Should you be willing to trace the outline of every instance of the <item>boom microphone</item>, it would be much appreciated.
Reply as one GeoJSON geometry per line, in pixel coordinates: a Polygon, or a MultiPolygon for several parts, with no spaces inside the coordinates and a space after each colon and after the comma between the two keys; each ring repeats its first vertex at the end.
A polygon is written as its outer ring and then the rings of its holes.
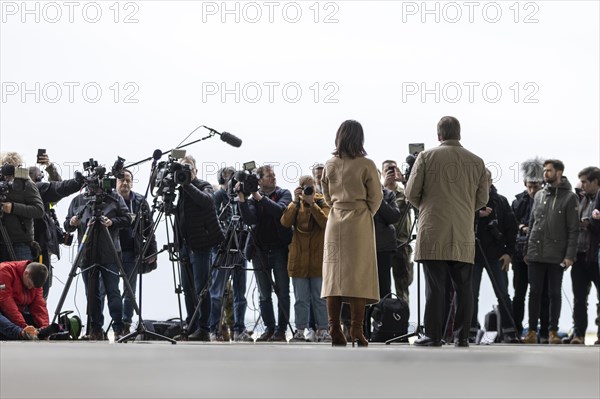
{"type": "Polygon", "coordinates": [[[152,157],[155,160],[153,161],[157,161],[160,160],[163,154],[163,152],[159,149],[155,150],[154,151],[152,157]]]}
{"type": "Polygon", "coordinates": [[[227,132],[222,132],[224,133],[220,133],[220,136],[221,140],[227,143],[232,146],[238,148],[242,145],[242,140],[236,136],[232,134],[227,132]]]}

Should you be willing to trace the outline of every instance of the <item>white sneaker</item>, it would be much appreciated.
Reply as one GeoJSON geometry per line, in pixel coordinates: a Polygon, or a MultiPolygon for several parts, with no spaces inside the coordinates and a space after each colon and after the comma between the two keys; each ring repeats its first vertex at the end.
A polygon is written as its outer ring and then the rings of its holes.
{"type": "Polygon", "coordinates": [[[297,330],[290,342],[306,342],[306,339],[303,331],[299,330],[297,330]]]}
{"type": "Polygon", "coordinates": [[[317,338],[316,333],[312,328],[308,328],[305,338],[307,342],[317,342],[317,338]]]}
{"type": "Polygon", "coordinates": [[[247,331],[242,331],[244,332],[238,333],[237,330],[234,334],[234,341],[237,342],[254,342],[254,340],[247,331]]]}
{"type": "Polygon", "coordinates": [[[332,342],[332,339],[330,335],[329,330],[325,329],[319,329],[316,334],[317,338],[317,342],[332,342]]]}
{"type": "Polygon", "coordinates": [[[211,332],[209,336],[210,338],[210,342],[222,342],[223,340],[221,336],[220,336],[215,332],[211,332]]]}

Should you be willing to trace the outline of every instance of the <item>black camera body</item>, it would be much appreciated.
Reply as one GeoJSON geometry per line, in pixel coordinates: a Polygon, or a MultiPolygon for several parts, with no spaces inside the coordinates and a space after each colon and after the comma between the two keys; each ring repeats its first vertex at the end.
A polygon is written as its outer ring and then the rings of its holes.
{"type": "Polygon", "coordinates": [[[306,196],[314,195],[315,191],[314,186],[308,185],[304,186],[303,187],[303,195],[308,195],[306,196]]]}
{"type": "Polygon", "coordinates": [[[258,175],[253,172],[256,168],[256,163],[253,161],[243,163],[243,169],[232,174],[228,182],[228,194],[232,197],[237,196],[237,192],[242,192],[246,197],[250,196],[252,192],[257,192],[259,184],[258,183],[259,179],[258,175]],[[241,187],[236,191],[235,187],[239,181],[241,187]]]}
{"type": "MultiPolygon", "coordinates": [[[[89,161],[83,163],[84,168],[87,173],[87,176],[83,176],[84,185],[86,188],[86,195],[88,197],[97,195],[100,191],[103,193],[111,193],[116,187],[116,178],[113,177],[106,173],[106,168],[103,166],[99,166],[97,161],[90,157],[89,161]]],[[[79,175],[76,179],[80,178],[79,175]]]]}
{"type": "Polygon", "coordinates": [[[493,238],[498,242],[502,241],[503,237],[503,233],[500,231],[499,226],[498,219],[494,218],[488,222],[486,226],[488,231],[489,231],[493,238]]]}

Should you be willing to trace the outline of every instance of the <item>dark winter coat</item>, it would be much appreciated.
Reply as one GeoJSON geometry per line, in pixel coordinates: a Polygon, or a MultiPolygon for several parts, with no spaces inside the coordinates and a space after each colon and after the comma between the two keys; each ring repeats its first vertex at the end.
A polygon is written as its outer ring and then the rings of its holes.
{"type": "Polygon", "coordinates": [[[484,260],[481,248],[488,259],[498,259],[502,254],[507,254],[512,258],[515,252],[516,239],[518,228],[515,216],[507,200],[504,196],[498,194],[496,188],[492,185],[490,190],[488,203],[485,205],[493,210],[491,214],[485,217],[480,217],[476,216],[477,234],[481,247],[476,246],[476,262],[484,262],[484,260]]]}
{"type": "Polygon", "coordinates": [[[56,182],[36,182],[35,184],[39,191],[44,205],[44,216],[40,219],[35,219],[34,223],[35,233],[35,240],[39,243],[42,250],[46,250],[50,253],[59,256],[60,252],[59,248],[62,238],[62,229],[55,221],[52,216],[51,204],[56,202],[75,193],[80,190],[82,184],[73,179],[69,180],[56,182]]]}
{"type": "Polygon", "coordinates": [[[34,239],[34,219],[41,219],[44,214],[44,206],[39,191],[34,182],[27,178],[15,178],[12,183],[12,187],[8,193],[4,202],[12,203],[12,209],[11,213],[4,213],[2,219],[4,225],[12,243],[31,243],[34,239]]]}
{"type": "Polygon", "coordinates": [[[207,250],[221,243],[224,239],[224,234],[218,221],[213,197],[214,193],[212,185],[204,180],[194,179],[190,184],[180,187],[179,197],[177,205],[177,224],[180,230],[180,235],[183,244],[194,250],[207,250]]]}
{"type": "Polygon", "coordinates": [[[253,197],[244,202],[239,202],[239,209],[243,220],[246,224],[255,226],[252,231],[254,240],[249,240],[246,252],[248,255],[254,251],[251,249],[253,241],[259,249],[264,251],[266,250],[284,248],[288,246],[292,239],[292,230],[282,225],[280,220],[286,207],[292,202],[292,197],[289,190],[276,187],[275,191],[269,195],[261,193],[262,197],[261,201],[257,202],[253,197]]]}
{"type": "Polygon", "coordinates": [[[377,252],[388,251],[396,251],[397,244],[396,241],[396,229],[394,224],[400,221],[401,213],[397,203],[396,202],[396,194],[392,191],[386,188],[383,188],[383,198],[380,206],[374,217],[374,219],[377,252]]]}
{"type": "Polygon", "coordinates": [[[558,187],[547,186],[536,193],[529,223],[530,229],[527,254],[528,261],[559,264],[564,259],[576,260],[577,242],[579,231],[579,219],[578,215],[579,203],[578,196],[572,191],[572,187],[567,178],[563,176],[558,187]]]}
{"type": "MultiPolygon", "coordinates": [[[[529,195],[526,189],[525,191],[516,195],[511,207],[514,213],[517,222],[517,226],[524,225],[522,226],[528,227],[530,218],[531,211],[534,201],[529,195]]],[[[513,259],[522,260],[527,251],[528,234],[523,229],[519,229],[516,240],[516,246],[515,255],[513,259]]]]}
{"type": "MultiPolygon", "coordinates": [[[[136,257],[140,255],[148,239],[151,240],[143,257],[148,257],[157,252],[157,245],[155,237],[152,231],[153,222],[151,218],[151,213],[149,205],[142,194],[131,192],[130,199],[124,199],[126,205],[131,213],[135,215],[135,218],[131,225],[120,230],[119,234],[121,246],[123,250],[133,250],[136,257]],[[141,216],[142,226],[137,227],[143,231],[142,240],[137,238],[133,229],[136,227],[136,219],[141,216]]],[[[142,268],[142,272],[147,272],[156,269],[156,261],[150,264],[144,264],[142,268]]]]}
{"type": "MultiPolygon", "coordinates": [[[[102,215],[110,219],[113,223],[108,229],[109,234],[116,251],[120,252],[119,230],[130,226],[132,221],[129,211],[122,197],[118,193],[114,192],[105,196],[102,203],[98,205],[102,215]]],[[[95,196],[88,197],[82,194],[72,199],[64,225],[65,231],[72,232],[77,230],[79,243],[81,243],[88,224],[93,215],[93,209],[91,204],[87,205],[90,201],[95,201],[95,196]],[[70,219],[76,215],[80,218],[80,223],[77,227],[70,225],[70,219]]],[[[115,263],[112,247],[100,230],[104,228],[98,221],[94,228],[95,233],[88,239],[84,261],[85,266],[94,260],[101,263],[115,263]]]]}

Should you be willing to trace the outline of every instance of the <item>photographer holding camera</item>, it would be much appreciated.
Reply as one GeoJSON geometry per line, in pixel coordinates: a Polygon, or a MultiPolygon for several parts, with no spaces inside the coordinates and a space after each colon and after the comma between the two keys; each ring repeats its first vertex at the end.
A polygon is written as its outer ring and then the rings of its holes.
{"type": "Polygon", "coordinates": [[[55,211],[53,207],[56,202],[75,193],[80,190],[84,183],[83,176],[77,171],[75,179],[70,179],[62,182],[61,177],[49,161],[48,155],[45,153],[37,159],[44,164],[51,180],[47,182],[42,181],[44,174],[38,167],[34,166],[29,168],[29,176],[38,189],[44,205],[44,213],[43,217],[34,221],[34,233],[35,241],[39,243],[41,250],[42,262],[48,269],[48,278],[45,283],[43,289],[43,293],[44,299],[47,299],[52,282],[53,268],[51,264],[51,255],[56,255],[60,260],[60,250],[59,245],[65,243],[69,246],[73,236],[64,232],[57,218],[55,211]]]}
{"type": "Polygon", "coordinates": [[[202,299],[199,318],[193,326],[189,324],[193,315],[201,293],[209,280],[210,269],[213,247],[223,241],[224,235],[218,221],[215,207],[213,186],[208,182],[197,178],[196,160],[188,154],[180,161],[184,168],[190,171],[190,179],[189,184],[181,184],[178,189],[179,193],[176,209],[176,224],[179,228],[180,244],[180,254],[182,259],[182,283],[184,292],[187,315],[188,331],[194,331],[187,338],[191,340],[210,341],[209,326],[209,321],[211,306],[209,295],[202,299]]]}
{"type": "Polygon", "coordinates": [[[478,321],[478,302],[482,275],[484,267],[490,276],[493,288],[500,305],[499,309],[501,317],[503,336],[501,340],[505,343],[519,343],[512,313],[512,306],[508,291],[508,273],[510,262],[515,253],[516,239],[518,227],[514,214],[506,198],[498,193],[491,179],[491,173],[487,171],[490,178],[489,199],[485,207],[476,212],[476,237],[479,243],[476,247],[475,261],[472,276],[473,302],[473,311],[470,334],[470,339],[474,341],[477,332],[480,328],[478,321]]]}
{"type": "Polygon", "coordinates": [[[132,220],[125,202],[121,196],[112,189],[105,192],[101,184],[91,186],[88,181],[87,192],[79,195],[73,199],[70,205],[64,226],[67,233],[77,230],[79,243],[83,243],[83,236],[87,226],[91,223],[101,223],[96,228],[80,250],[85,251],[83,261],[80,265],[88,299],[88,314],[90,318],[91,332],[89,336],[91,340],[104,340],[103,326],[104,322],[103,309],[103,302],[99,278],[102,278],[108,301],[109,312],[114,322],[113,327],[115,338],[115,342],[123,336],[123,324],[122,320],[123,308],[119,286],[120,271],[116,260],[113,256],[113,245],[119,257],[121,250],[119,235],[119,230],[130,226],[132,220]],[[112,242],[109,242],[99,229],[107,227],[112,242]],[[98,220],[94,214],[95,209],[101,210],[101,215],[98,220]]]}
{"type": "Polygon", "coordinates": [[[272,166],[265,165],[257,169],[258,187],[249,187],[247,194],[243,192],[245,188],[239,182],[236,186],[242,219],[249,225],[254,225],[246,253],[257,252],[254,256],[249,258],[254,262],[256,279],[259,292],[259,303],[261,314],[266,328],[264,333],[255,341],[264,341],[287,342],[285,333],[289,319],[290,304],[289,279],[287,268],[288,258],[288,246],[292,238],[292,231],[282,225],[280,220],[283,213],[292,200],[290,191],[276,186],[276,178],[272,166]],[[272,291],[271,272],[273,274],[278,302],[278,324],[276,325],[272,299],[272,291]]]}
{"type": "Polygon", "coordinates": [[[22,156],[15,152],[9,152],[4,154],[0,160],[2,167],[0,178],[0,223],[4,226],[8,237],[0,236],[0,261],[19,260],[32,260],[39,255],[33,253],[39,251],[39,247],[34,240],[34,219],[42,218],[44,214],[44,206],[38,189],[29,177],[27,171],[19,167],[23,164],[22,156]],[[16,259],[11,259],[13,254],[16,259]]]}
{"type": "Polygon", "coordinates": [[[324,200],[323,194],[316,192],[316,183],[312,176],[302,176],[299,181],[299,186],[294,191],[294,200],[285,210],[280,220],[283,227],[293,228],[292,242],[289,248],[288,264],[287,269],[294,288],[295,300],[295,322],[297,330],[291,341],[306,342],[304,330],[309,327],[309,314],[312,306],[314,314],[316,329],[316,339],[320,342],[331,342],[331,337],[329,336],[326,303],[321,297],[324,238],[324,234],[330,207],[324,200]]]}

